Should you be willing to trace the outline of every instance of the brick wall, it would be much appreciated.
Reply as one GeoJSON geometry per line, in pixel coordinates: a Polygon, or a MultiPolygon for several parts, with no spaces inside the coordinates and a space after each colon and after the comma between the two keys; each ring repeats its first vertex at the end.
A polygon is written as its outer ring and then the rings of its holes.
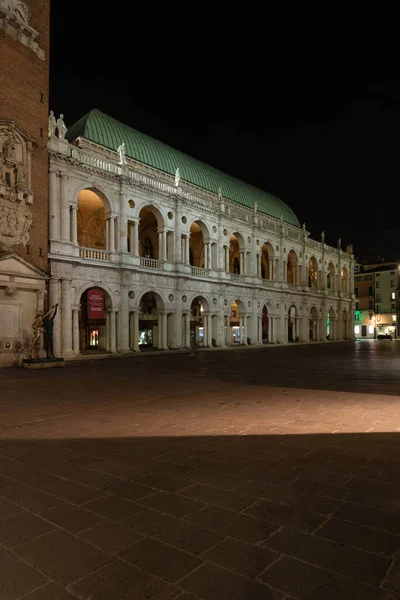
{"type": "Polygon", "coordinates": [[[30,230],[29,249],[22,246],[13,249],[30,262],[47,271],[48,267],[48,169],[47,136],[49,105],[49,56],[50,0],[23,0],[29,6],[29,24],[40,33],[36,41],[45,52],[45,61],[41,60],[34,52],[0,30],[0,117],[14,120],[35,139],[32,160],[32,189],[34,193],[34,202],[31,208],[33,216],[33,223],[30,230]]]}

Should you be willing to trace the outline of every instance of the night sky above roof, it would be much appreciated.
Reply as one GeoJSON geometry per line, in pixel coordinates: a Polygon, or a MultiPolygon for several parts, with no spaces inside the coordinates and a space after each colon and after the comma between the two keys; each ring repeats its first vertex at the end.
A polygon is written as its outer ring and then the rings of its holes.
{"type": "Polygon", "coordinates": [[[59,3],[52,3],[50,106],[57,115],[62,112],[68,127],[95,107],[120,121],[193,157],[276,196],[288,205],[317,240],[325,230],[327,243],[335,246],[340,236],[343,246],[353,242],[357,258],[373,260],[379,254],[387,260],[399,258],[400,178],[400,81],[397,64],[398,45],[387,41],[378,45],[380,51],[362,52],[301,51],[295,43],[293,48],[262,39],[253,32],[236,34],[229,28],[214,27],[207,33],[202,22],[197,31],[193,22],[179,24],[179,36],[172,35],[167,23],[158,23],[159,27],[135,4],[123,11],[99,10],[99,2],[70,0],[66,9],[59,3]],[[78,14],[81,32],[75,36],[66,24],[78,14]],[[139,21],[153,26],[137,27],[139,21]]]}

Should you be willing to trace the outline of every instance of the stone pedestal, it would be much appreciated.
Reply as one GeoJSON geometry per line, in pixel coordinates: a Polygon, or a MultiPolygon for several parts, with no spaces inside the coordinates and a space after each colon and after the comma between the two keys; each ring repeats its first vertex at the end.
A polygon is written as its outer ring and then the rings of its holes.
{"type": "Polygon", "coordinates": [[[30,369],[35,369],[56,368],[65,367],[64,358],[60,357],[56,357],[52,358],[47,358],[39,359],[41,358],[31,359],[24,359],[22,365],[23,368],[30,369]]]}

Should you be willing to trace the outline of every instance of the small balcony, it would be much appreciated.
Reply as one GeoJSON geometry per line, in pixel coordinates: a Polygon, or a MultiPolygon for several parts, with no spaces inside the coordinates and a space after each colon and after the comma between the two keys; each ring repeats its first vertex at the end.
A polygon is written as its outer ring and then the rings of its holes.
{"type": "Polygon", "coordinates": [[[82,247],[79,247],[79,257],[92,260],[110,261],[111,252],[106,250],[100,250],[82,247]]]}
{"type": "Polygon", "coordinates": [[[154,269],[162,270],[163,266],[162,267],[163,263],[161,260],[157,259],[150,258],[144,257],[140,257],[140,266],[142,267],[154,269]]]}
{"type": "Polygon", "coordinates": [[[207,269],[199,267],[193,267],[192,265],[191,270],[191,274],[195,276],[206,277],[210,276],[209,275],[209,269],[207,269]]]}

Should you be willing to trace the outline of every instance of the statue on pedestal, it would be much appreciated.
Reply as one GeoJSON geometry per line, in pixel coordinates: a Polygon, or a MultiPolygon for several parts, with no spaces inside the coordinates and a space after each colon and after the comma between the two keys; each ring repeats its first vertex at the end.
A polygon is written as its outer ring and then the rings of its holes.
{"type": "Polygon", "coordinates": [[[32,323],[33,335],[29,352],[31,358],[33,359],[35,353],[37,358],[39,358],[40,340],[41,334],[44,333],[47,348],[46,350],[48,358],[54,357],[53,346],[53,321],[56,315],[58,304],[55,304],[45,315],[41,309],[37,312],[33,325],[32,323]],[[54,313],[50,318],[50,316],[54,309],[54,313]]]}
{"type": "Polygon", "coordinates": [[[180,171],[179,166],[176,170],[175,175],[175,187],[177,187],[179,186],[180,178],[180,171]]]}
{"type": "Polygon", "coordinates": [[[58,135],[59,139],[65,139],[65,136],[68,130],[64,122],[64,115],[62,114],[60,114],[60,116],[56,123],[58,132],[58,135]]]}
{"type": "Polygon", "coordinates": [[[123,141],[118,148],[117,151],[119,155],[119,163],[120,165],[124,165],[126,164],[125,149],[125,144],[123,141]]]}
{"type": "Polygon", "coordinates": [[[48,137],[50,138],[56,135],[56,128],[57,124],[56,119],[54,115],[54,113],[51,109],[48,119],[48,137]]]}
{"type": "Polygon", "coordinates": [[[325,233],[326,232],[322,231],[321,236],[321,241],[323,245],[325,241],[325,233]]]}

